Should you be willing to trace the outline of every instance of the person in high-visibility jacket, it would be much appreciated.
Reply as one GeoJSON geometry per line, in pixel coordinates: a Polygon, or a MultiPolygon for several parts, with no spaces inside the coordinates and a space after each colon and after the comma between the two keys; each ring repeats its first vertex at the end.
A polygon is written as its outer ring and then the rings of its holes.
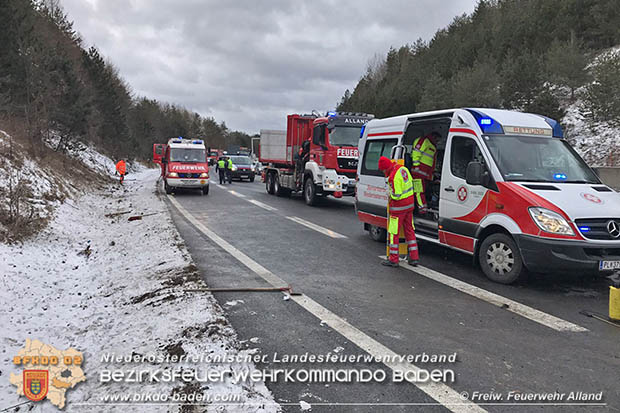
{"type": "Polygon", "coordinates": [[[125,175],[126,175],[126,165],[125,161],[121,159],[116,163],[115,168],[116,166],[116,171],[120,176],[120,184],[123,184],[125,175]]]}
{"type": "Polygon", "coordinates": [[[232,184],[232,179],[233,163],[230,157],[229,157],[226,162],[226,174],[229,184],[232,184]]]}
{"type": "Polygon", "coordinates": [[[436,154],[437,150],[436,145],[437,141],[440,136],[437,132],[433,132],[423,137],[417,137],[413,143],[411,155],[412,159],[412,174],[414,181],[414,190],[416,199],[420,213],[426,213],[427,209],[426,196],[425,197],[427,182],[432,181],[436,162],[436,154]]]}
{"type": "Polygon", "coordinates": [[[408,248],[408,263],[413,266],[417,266],[419,260],[418,247],[413,222],[413,213],[415,205],[413,186],[413,179],[407,168],[383,156],[378,160],[378,168],[383,172],[387,179],[389,195],[388,208],[388,237],[389,259],[381,263],[384,265],[395,267],[399,266],[399,228],[403,228],[408,248]]]}
{"type": "Polygon", "coordinates": [[[225,174],[226,170],[225,161],[223,157],[222,158],[221,156],[217,162],[216,169],[219,175],[219,181],[220,185],[224,183],[225,181],[225,174]]]}

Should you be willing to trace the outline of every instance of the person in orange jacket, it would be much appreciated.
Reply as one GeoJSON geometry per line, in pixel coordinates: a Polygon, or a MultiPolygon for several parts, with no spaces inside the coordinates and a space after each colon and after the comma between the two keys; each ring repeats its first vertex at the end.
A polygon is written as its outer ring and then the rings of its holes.
{"type": "Polygon", "coordinates": [[[121,159],[116,164],[116,170],[115,174],[119,174],[120,176],[120,183],[123,184],[124,178],[124,177],[126,174],[126,165],[125,161],[121,159]]]}

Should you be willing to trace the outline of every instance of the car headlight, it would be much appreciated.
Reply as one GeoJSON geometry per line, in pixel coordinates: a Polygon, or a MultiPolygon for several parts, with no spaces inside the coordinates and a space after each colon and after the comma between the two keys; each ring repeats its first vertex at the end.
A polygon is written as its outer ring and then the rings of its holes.
{"type": "Polygon", "coordinates": [[[237,171],[238,169],[234,164],[232,167],[232,171],[237,171]]]}
{"type": "Polygon", "coordinates": [[[536,207],[529,208],[529,212],[533,220],[540,229],[546,232],[564,235],[575,235],[572,229],[564,217],[553,211],[544,208],[536,207]]]}
{"type": "Polygon", "coordinates": [[[174,172],[172,172],[167,175],[170,177],[178,177],[178,173],[174,172]]]}
{"type": "Polygon", "coordinates": [[[204,172],[200,174],[200,177],[203,178],[208,178],[208,173],[204,172]]]}

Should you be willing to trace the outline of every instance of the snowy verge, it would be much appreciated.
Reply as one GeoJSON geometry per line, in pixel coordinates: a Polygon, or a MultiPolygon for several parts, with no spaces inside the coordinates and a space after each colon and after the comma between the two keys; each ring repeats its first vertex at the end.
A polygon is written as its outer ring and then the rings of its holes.
{"type": "MultiPolygon", "coordinates": [[[[100,373],[107,369],[132,369],[183,368],[198,372],[256,370],[252,362],[167,364],[149,363],[111,363],[102,359],[103,354],[158,356],[177,355],[223,357],[252,355],[255,349],[239,350],[236,334],[226,319],[222,310],[210,293],[185,291],[206,286],[171,220],[166,205],[155,191],[159,170],[141,170],[123,187],[111,183],[105,191],[95,191],[72,204],[66,203],[60,205],[52,222],[36,236],[20,245],[0,245],[0,261],[2,284],[0,300],[3,304],[0,314],[2,357],[0,365],[0,410],[27,400],[17,395],[16,388],[9,383],[10,374],[21,374],[21,367],[13,365],[12,360],[28,339],[38,339],[61,350],[73,347],[84,354],[83,370],[88,380],[67,390],[65,412],[98,411],[280,411],[263,382],[236,382],[229,380],[212,382],[170,383],[102,383],[100,373]],[[159,394],[200,393],[207,397],[227,397],[234,401],[226,405],[133,404],[127,405],[101,404],[106,396],[136,394],[159,394]],[[128,217],[144,214],[141,220],[128,221],[128,217]]],[[[44,400],[45,410],[55,411],[56,407],[44,400]]]]}

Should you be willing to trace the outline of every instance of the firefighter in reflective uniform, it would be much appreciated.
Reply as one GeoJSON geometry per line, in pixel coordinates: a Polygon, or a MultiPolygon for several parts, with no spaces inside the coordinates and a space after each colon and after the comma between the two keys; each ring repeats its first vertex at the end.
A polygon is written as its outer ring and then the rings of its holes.
{"type": "Polygon", "coordinates": [[[397,267],[399,264],[399,229],[403,227],[408,249],[408,263],[413,266],[417,266],[419,258],[418,249],[413,222],[413,213],[415,205],[413,186],[413,179],[407,168],[387,158],[382,156],[379,160],[378,164],[379,170],[383,171],[387,179],[389,193],[388,210],[388,232],[389,260],[382,262],[382,265],[397,267]]]}
{"type": "Polygon", "coordinates": [[[232,177],[233,167],[233,163],[230,157],[228,157],[226,161],[226,176],[229,183],[230,184],[232,184],[232,177]]]}
{"type": "Polygon", "coordinates": [[[425,214],[427,210],[426,195],[425,197],[427,182],[433,181],[433,176],[435,168],[437,147],[436,149],[436,144],[440,136],[437,132],[433,132],[423,137],[418,137],[413,143],[411,155],[412,159],[412,173],[415,196],[420,213],[425,214]]]}
{"type": "Polygon", "coordinates": [[[219,175],[219,181],[220,185],[224,183],[225,183],[225,175],[226,169],[224,157],[220,157],[218,161],[217,162],[216,169],[219,175]]]}

